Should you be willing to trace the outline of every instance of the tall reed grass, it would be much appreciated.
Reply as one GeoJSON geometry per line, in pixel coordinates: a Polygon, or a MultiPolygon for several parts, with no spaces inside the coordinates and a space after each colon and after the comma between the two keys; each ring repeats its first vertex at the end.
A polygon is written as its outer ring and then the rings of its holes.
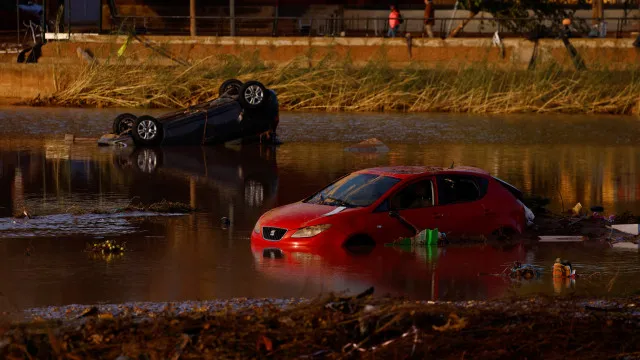
{"type": "Polygon", "coordinates": [[[127,65],[117,62],[89,65],[71,81],[61,86],[50,102],[58,105],[73,106],[140,107],[174,108],[186,106],[216,98],[220,83],[228,78],[251,79],[259,80],[277,92],[283,110],[326,111],[376,111],[501,113],[540,112],[631,114],[638,105],[640,94],[640,67],[624,70],[609,70],[569,71],[552,64],[540,66],[534,71],[501,69],[488,64],[471,66],[457,70],[428,68],[416,63],[398,70],[383,60],[371,61],[363,66],[354,66],[348,61],[344,61],[328,56],[312,66],[304,59],[295,60],[283,66],[267,66],[255,56],[233,56],[227,55],[201,61],[188,67],[181,66],[127,65]]]}

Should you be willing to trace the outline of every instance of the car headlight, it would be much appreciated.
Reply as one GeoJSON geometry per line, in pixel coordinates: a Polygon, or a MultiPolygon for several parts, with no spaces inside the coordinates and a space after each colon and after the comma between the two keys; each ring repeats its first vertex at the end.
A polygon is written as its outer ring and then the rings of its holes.
{"type": "Polygon", "coordinates": [[[325,224],[321,225],[318,225],[306,227],[298,230],[290,237],[294,238],[307,238],[315,236],[326,230],[330,228],[332,226],[329,224],[325,224]]]}
{"type": "Polygon", "coordinates": [[[260,234],[261,230],[261,226],[260,221],[257,221],[255,225],[253,230],[255,234],[260,234]]]}

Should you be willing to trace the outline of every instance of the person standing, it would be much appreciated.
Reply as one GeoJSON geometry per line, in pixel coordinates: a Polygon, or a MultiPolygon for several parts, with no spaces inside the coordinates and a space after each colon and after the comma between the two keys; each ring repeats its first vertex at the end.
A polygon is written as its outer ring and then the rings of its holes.
{"type": "Polygon", "coordinates": [[[433,26],[435,23],[435,12],[433,4],[433,0],[424,0],[426,6],[425,7],[424,15],[425,31],[431,39],[432,38],[434,37],[433,32],[433,26]]]}
{"type": "Polygon", "coordinates": [[[387,36],[390,37],[395,38],[397,32],[400,25],[400,14],[395,5],[391,5],[390,7],[391,11],[389,15],[389,28],[387,36]]]}

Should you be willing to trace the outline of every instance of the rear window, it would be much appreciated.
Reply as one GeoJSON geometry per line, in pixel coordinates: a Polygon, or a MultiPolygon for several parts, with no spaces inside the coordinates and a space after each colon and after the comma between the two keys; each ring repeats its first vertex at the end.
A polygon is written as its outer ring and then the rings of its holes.
{"type": "Polygon", "coordinates": [[[498,178],[494,177],[495,180],[516,197],[516,199],[523,201],[523,195],[521,191],[512,185],[498,178]]]}
{"type": "Polygon", "coordinates": [[[473,176],[461,175],[440,175],[435,178],[437,178],[438,188],[438,204],[443,205],[457,203],[472,202],[483,198],[486,194],[488,186],[488,179],[473,176]]]}
{"type": "Polygon", "coordinates": [[[401,180],[392,177],[369,174],[350,174],[325,188],[304,201],[308,203],[337,206],[356,207],[365,207],[371,205],[401,180]]]}

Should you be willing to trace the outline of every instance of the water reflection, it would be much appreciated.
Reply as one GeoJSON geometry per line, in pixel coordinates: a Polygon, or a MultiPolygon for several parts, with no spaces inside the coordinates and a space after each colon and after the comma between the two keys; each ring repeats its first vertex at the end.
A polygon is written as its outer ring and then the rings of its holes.
{"type": "MultiPolygon", "coordinates": [[[[76,303],[188,300],[250,296],[263,297],[314,296],[324,291],[361,290],[374,285],[379,293],[387,292],[425,299],[461,299],[497,297],[513,293],[607,293],[609,280],[619,272],[610,294],[635,292],[635,280],[640,273],[640,258],[637,251],[616,252],[610,249],[563,246],[518,247],[507,249],[487,247],[400,249],[379,247],[369,254],[345,254],[342,250],[329,253],[288,253],[280,259],[264,258],[258,249],[250,249],[249,236],[258,217],[268,209],[301,199],[348,172],[370,166],[407,165],[469,165],[481,167],[530,193],[551,197],[555,209],[567,208],[580,201],[584,206],[603,205],[607,212],[631,211],[640,213],[640,147],[629,140],[637,130],[627,132],[629,121],[606,125],[606,134],[590,120],[572,120],[562,124],[540,121],[534,123],[500,120],[495,124],[485,119],[441,117],[430,119],[397,118],[323,119],[305,124],[298,115],[285,115],[282,120],[284,145],[276,149],[257,146],[209,148],[98,148],[93,140],[70,141],[0,137],[0,216],[8,217],[25,209],[34,214],[57,214],[73,207],[121,207],[135,200],[146,204],[163,200],[187,202],[199,209],[198,213],[180,217],[117,220],[123,229],[118,237],[132,251],[110,259],[94,259],[83,252],[87,242],[105,234],[73,224],[74,217],[68,217],[64,226],[46,224],[66,230],[55,238],[39,236],[23,239],[25,229],[0,232],[0,291],[20,307],[76,303]],[[545,275],[538,281],[518,282],[478,274],[498,272],[515,260],[548,268],[556,257],[569,258],[581,273],[602,273],[602,278],[555,287],[551,278],[545,275]],[[386,141],[391,151],[377,156],[344,152],[345,145],[373,134],[386,141]],[[566,134],[575,128],[583,142],[566,134]],[[227,229],[219,219],[229,217],[231,225],[227,229]],[[31,257],[24,256],[27,245],[34,248],[31,257]],[[295,142],[310,136],[314,142],[295,142]],[[329,128],[335,139],[326,139],[329,128]]],[[[90,126],[96,132],[109,121],[96,115],[90,126]]],[[[82,119],[77,114],[73,126],[81,127],[82,119]]]]}
{"type": "Polygon", "coordinates": [[[355,254],[344,249],[337,249],[310,251],[278,250],[275,243],[273,247],[252,247],[257,270],[271,279],[287,279],[292,282],[305,282],[310,280],[327,289],[338,289],[348,283],[350,291],[361,291],[371,286],[375,286],[377,292],[398,295],[405,295],[413,298],[437,300],[459,300],[473,298],[490,298],[503,296],[510,286],[509,282],[500,277],[489,275],[502,273],[504,268],[515,261],[525,261],[526,253],[522,245],[507,249],[494,248],[489,246],[457,247],[390,247],[378,246],[363,254],[355,254]],[[281,256],[274,256],[275,250],[279,252],[281,256]]]}

